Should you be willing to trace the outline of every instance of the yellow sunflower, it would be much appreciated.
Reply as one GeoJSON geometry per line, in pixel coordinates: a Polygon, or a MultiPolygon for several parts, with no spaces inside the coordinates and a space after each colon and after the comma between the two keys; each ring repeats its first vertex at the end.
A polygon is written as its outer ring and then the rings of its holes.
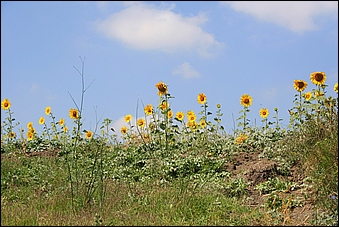
{"type": "Polygon", "coordinates": [[[129,114],[127,115],[126,115],[124,119],[126,121],[124,122],[128,122],[127,123],[131,121],[132,117],[132,116],[133,115],[129,114]]]}
{"type": "Polygon", "coordinates": [[[201,120],[200,123],[199,123],[202,128],[205,128],[206,126],[207,125],[205,120],[201,120]]]}
{"type": "Polygon", "coordinates": [[[176,113],[176,118],[180,121],[182,121],[184,117],[184,113],[180,111],[176,113]]]}
{"type": "Polygon", "coordinates": [[[10,138],[15,138],[16,135],[15,132],[10,132],[9,135],[10,138]]]}
{"type": "Polygon", "coordinates": [[[260,111],[260,117],[262,118],[266,118],[268,116],[269,112],[267,108],[261,108],[260,111]]]}
{"type": "Polygon", "coordinates": [[[240,104],[244,106],[244,107],[248,107],[252,105],[252,98],[251,96],[247,94],[243,94],[240,99],[240,104]]]}
{"type": "Polygon", "coordinates": [[[79,111],[77,109],[71,108],[69,112],[70,119],[71,118],[75,120],[79,118],[79,111]]]}
{"type": "Polygon", "coordinates": [[[334,88],[333,88],[336,93],[338,93],[338,83],[335,83],[334,88]]]}
{"type": "Polygon", "coordinates": [[[6,98],[1,102],[1,108],[4,110],[8,110],[9,109],[11,105],[10,101],[6,98]]]}
{"type": "Polygon", "coordinates": [[[31,122],[30,121],[27,125],[28,130],[29,129],[33,128],[33,123],[31,122]]]}
{"type": "Polygon", "coordinates": [[[195,115],[194,111],[190,110],[188,111],[187,112],[187,116],[194,115],[195,115]]]}
{"type": "Polygon", "coordinates": [[[144,109],[144,110],[146,114],[147,115],[151,115],[153,111],[153,109],[152,104],[150,104],[146,105],[146,107],[144,109]]]}
{"type": "Polygon", "coordinates": [[[93,132],[89,130],[88,130],[85,135],[86,139],[91,139],[93,136],[93,132]]]}
{"type": "Polygon", "coordinates": [[[307,92],[303,95],[304,97],[308,102],[311,98],[312,96],[312,93],[311,92],[307,92]]]}
{"type": "Polygon", "coordinates": [[[191,115],[187,115],[188,121],[190,122],[194,122],[196,119],[196,115],[194,114],[189,114],[191,115]]]}
{"type": "Polygon", "coordinates": [[[313,84],[318,85],[323,85],[325,83],[326,79],[326,74],[323,72],[314,72],[310,74],[310,80],[311,80],[313,84]]]}
{"type": "Polygon", "coordinates": [[[198,126],[198,124],[194,121],[189,121],[187,124],[188,127],[192,130],[196,130],[198,126]]]}
{"type": "Polygon", "coordinates": [[[197,99],[199,104],[205,104],[207,100],[206,95],[204,93],[200,93],[200,95],[199,93],[197,99]]]}
{"type": "Polygon", "coordinates": [[[168,113],[168,118],[172,118],[173,116],[173,112],[171,111],[172,110],[168,111],[167,115],[168,113]]]}
{"type": "Polygon", "coordinates": [[[221,104],[217,104],[217,108],[220,109],[221,108],[221,104]]]}
{"type": "Polygon", "coordinates": [[[30,128],[29,128],[28,132],[30,132],[34,134],[36,132],[34,128],[32,127],[30,128]]]}
{"type": "Polygon", "coordinates": [[[49,106],[48,105],[45,109],[45,114],[48,115],[51,113],[51,107],[49,106]]]}
{"type": "Polygon", "coordinates": [[[160,96],[164,95],[168,93],[168,89],[166,84],[162,82],[158,82],[156,85],[156,87],[158,90],[158,95],[160,96]]]}
{"type": "Polygon", "coordinates": [[[294,85],[293,85],[295,89],[299,92],[301,92],[306,89],[307,85],[307,82],[303,80],[294,80],[294,85]]]}
{"type": "Polygon", "coordinates": [[[126,134],[127,132],[127,128],[128,127],[124,126],[123,127],[122,126],[120,130],[122,134],[126,134]]]}
{"type": "Polygon", "coordinates": [[[63,129],[64,133],[67,133],[68,129],[68,127],[66,125],[63,129]]]}
{"type": "Polygon", "coordinates": [[[34,133],[33,133],[29,131],[28,133],[27,131],[27,138],[28,140],[32,140],[34,137],[34,133]]]}
{"type": "Polygon", "coordinates": [[[44,124],[45,120],[44,117],[40,117],[39,122],[39,124],[44,124]]]}
{"type": "Polygon", "coordinates": [[[60,126],[63,126],[64,124],[65,123],[63,118],[62,117],[59,121],[60,126]]]}
{"type": "Polygon", "coordinates": [[[169,105],[167,101],[163,100],[159,107],[160,107],[160,109],[164,110],[170,107],[169,106],[169,105]]]}
{"type": "Polygon", "coordinates": [[[145,124],[146,124],[144,119],[140,118],[142,119],[138,119],[137,124],[138,126],[143,128],[144,126],[145,128],[145,124]]]}
{"type": "Polygon", "coordinates": [[[242,144],[248,137],[247,135],[241,134],[235,139],[234,143],[238,144],[242,144]]]}

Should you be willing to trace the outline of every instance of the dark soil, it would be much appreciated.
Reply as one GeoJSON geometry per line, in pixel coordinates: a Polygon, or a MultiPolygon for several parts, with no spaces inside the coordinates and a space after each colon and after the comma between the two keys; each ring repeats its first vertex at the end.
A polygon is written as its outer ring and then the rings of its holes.
{"type": "MultiPolygon", "coordinates": [[[[260,152],[240,152],[239,154],[233,157],[233,161],[225,166],[232,174],[232,178],[243,178],[245,182],[251,184],[247,187],[248,205],[253,207],[268,206],[268,200],[271,194],[260,194],[259,190],[255,190],[255,186],[266,181],[270,178],[278,177],[282,180],[287,181],[294,182],[301,186],[305,177],[302,173],[300,165],[293,166],[290,170],[290,174],[284,176],[277,171],[278,162],[259,157],[260,152]]],[[[279,225],[294,225],[298,226],[311,225],[310,220],[314,218],[315,208],[315,202],[312,195],[314,192],[309,188],[301,187],[297,187],[294,189],[290,189],[283,192],[278,192],[279,197],[287,199],[292,198],[297,199],[301,202],[299,206],[292,206],[287,203],[283,204],[277,210],[282,220],[282,223],[276,223],[279,225]]]]}

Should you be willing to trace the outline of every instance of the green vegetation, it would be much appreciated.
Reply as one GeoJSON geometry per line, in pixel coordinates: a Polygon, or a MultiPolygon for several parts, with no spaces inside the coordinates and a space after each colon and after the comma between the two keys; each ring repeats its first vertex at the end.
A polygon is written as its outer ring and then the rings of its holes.
{"type": "MultiPolygon", "coordinates": [[[[70,109],[69,116],[73,121],[73,125],[66,125],[63,118],[56,120],[51,107],[46,107],[45,114],[51,119],[48,123],[43,116],[38,121],[44,128],[42,135],[37,134],[32,123],[28,122],[26,134],[24,129],[20,129],[20,136],[16,135],[14,130],[18,125],[10,108],[12,103],[7,99],[2,100],[1,106],[7,116],[1,125],[1,225],[204,225],[338,225],[338,97],[326,96],[326,73],[316,72],[310,74],[311,81],[317,87],[310,92],[302,93],[308,85],[304,80],[294,80],[294,87],[298,91],[294,100],[295,106],[290,109],[290,126],[286,129],[281,127],[277,107],[272,121],[268,120],[269,110],[263,107],[259,113],[262,118],[263,127],[250,126],[247,117],[253,98],[247,94],[242,95],[239,102],[244,108],[239,112],[238,125],[233,134],[227,134],[221,124],[222,108],[218,103],[214,116],[209,107],[205,93],[198,94],[197,100],[202,109],[197,115],[192,111],[173,113],[169,101],[172,97],[165,83],[159,82],[156,86],[160,100],[155,108],[151,103],[143,107],[146,116],[136,119],[134,125],[131,113],[126,115],[125,120],[129,126],[120,128],[122,135],[121,140],[109,127],[113,120],[105,118],[102,122],[98,121],[95,132],[82,128],[82,110],[86,91],[83,72],[84,62],[82,60],[82,71],[78,71],[82,79],[82,96],[79,104],[71,97],[76,107],[70,109]],[[257,153],[260,158],[276,163],[275,174],[256,184],[240,176],[227,165],[235,166],[237,158],[241,152],[248,153],[257,153]],[[292,214],[296,208],[306,208],[307,200],[312,206],[311,213],[302,220],[298,220],[292,214]],[[252,199],[251,190],[259,195],[255,198],[261,201],[260,205],[254,206],[248,203],[252,199]],[[294,167],[298,167],[299,175],[302,179],[291,178],[294,167]],[[292,193],[300,190],[299,197],[292,193]]],[[[333,89],[337,92],[337,83],[333,89]]]]}

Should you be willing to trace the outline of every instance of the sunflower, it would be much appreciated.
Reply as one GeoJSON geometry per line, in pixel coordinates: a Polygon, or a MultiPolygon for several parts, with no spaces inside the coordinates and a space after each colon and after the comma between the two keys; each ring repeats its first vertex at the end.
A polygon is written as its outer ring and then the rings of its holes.
{"type": "Polygon", "coordinates": [[[40,117],[39,122],[39,124],[44,124],[45,120],[44,117],[40,117]]]}
{"type": "Polygon", "coordinates": [[[314,72],[310,74],[310,80],[311,80],[313,84],[318,85],[323,85],[325,83],[326,79],[326,74],[323,72],[314,72]]]}
{"type": "Polygon", "coordinates": [[[203,93],[199,93],[201,94],[198,94],[197,100],[199,104],[205,104],[207,100],[206,95],[203,93]]]}
{"type": "Polygon", "coordinates": [[[306,89],[307,85],[307,82],[303,80],[294,80],[294,85],[293,85],[296,90],[300,92],[301,92],[306,89]]]}
{"type": "Polygon", "coordinates": [[[64,133],[67,133],[68,129],[68,127],[66,125],[63,129],[64,133]]]}
{"type": "Polygon", "coordinates": [[[139,127],[144,127],[145,125],[145,120],[143,119],[138,119],[137,124],[139,127]]]}
{"type": "Polygon", "coordinates": [[[153,109],[152,104],[150,104],[146,105],[146,107],[144,109],[144,110],[146,114],[147,115],[151,115],[153,111],[153,109]]]}
{"type": "Polygon", "coordinates": [[[8,110],[9,109],[11,105],[10,101],[6,98],[1,102],[1,108],[4,110],[8,110]]]}
{"type": "Polygon", "coordinates": [[[184,113],[180,111],[176,113],[176,119],[179,119],[177,120],[182,121],[184,117],[184,113]]]}
{"type": "Polygon", "coordinates": [[[159,107],[160,107],[160,109],[164,110],[170,107],[169,106],[169,105],[167,101],[163,100],[159,107]]]}
{"type": "Polygon", "coordinates": [[[120,130],[122,134],[126,134],[127,132],[127,128],[128,127],[124,126],[123,127],[122,126],[120,130]]]}
{"type": "Polygon", "coordinates": [[[188,121],[190,122],[194,122],[196,119],[196,115],[194,114],[190,114],[192,115],[187,115],[188,121]]]}
{"type": "Polygon", "coordinates": [[[45,109],[45,114],[48,115],[51,113],[51,107],[49,106],[48,105],[45,109]]]}
{"type": "Polygon", "coordinates": [[[33,133],[33,134],[37,131],[32,127],[27,131],[33,133]]]}
{"type": "Polygon", "coordinates": [[[260,117],[262,118],[266,118],[268,116],[269,112],[267,108],[264,108],[260,109],[260,117]]]}
{"type": "Polygon", "coordinates": [[[207,125],[205,120],[201,120],[200,123],[199,123],[202,128],[205,128],[206,126],[207,125]]]}
{"type": "Polygon", "coordinates": [[[187,116],[194,115],[195,115],[194,111],[190,110],[188,111],[187,112],[187,116]]]}
{"type": "Polygon", "coordinates": [[[247,135],[241,134],[235,139],[234,143],[238,144],[242,144],[248,137],[247,135]]]}
{"type": "Polygon", "coordinates": [[[15,132],[10,132],[9,135],[10,138],[15,138],[16,135],[15,132]]]}
{"type": "Polygon", "coordinates": [[[79,111],[77,109],[71,108],[69,112],[70,119],[71,118],[75,120],[79,118],[79,111]]]}
{"type": "Polygon", "coordinates": [[[221,104],[217,104],[217,108],[220,109],[221,108],[221,104]]]}
{"type": "Polygon", "coordinates": [[[85,135],[86,139],[91,139],[93,136],[93,132],[89,130],[88,130],[85,135]]]}
{"type": "Polygon", "coordinates": [[[303,95],[306,101],[309,101],[311,99],[312,95],[312,93],[311,92],[307,92],[303,95]]]}
{"type": "Polygon", "coordinates": [[[196,130],[198,126],[198,124],[194,121],[189,121],[187,124],[188,127],[192,130],[196,130]]]}
{"type": "Polygon", "coordinates": [[[338,83],[335,83],[334,88],[333,88],[336,93],[338,93],[338,83]]]}
{"type": "Polygon", "coordinates": [[[124,122],[128,122],[127,123],[131,121],[132,117],[132,116],[133,115],[129,114],[127,115],[126,115],[124,119],[126,121],[124,122]]]}
{"type": "Polygon", "coordinates": [[[240,99],[240,104],[244,106],[244,107],[248,107],[252,105],[252,98],[251,96],[247,94],[243,94],[240,99]]]}
{"type": "Polygon", "coordinates": [[[64,119],[62,117],[59,121],[60,126],[63,126],[64,124],[64,119]]]}
{"type": "Polygon", "coordinates": [[[27,125],[28,130],[29,129],[33,128],[33,123],[31,122],[30,121],[27,125]]]}
{"type": "Polygon", "coordinates": [[[162,82],[158,82],[156,85],[156,87],[158,90],[158,95],[160,96],[164,95],[168,93],[168,89],[166,84],[162,82]]]}
{"type": "Polygon", "coordinates": [[[27,138],[29,141],[33,139],[34,137],[34,133],[33,133],[29,131],[28,133],[27,131],[27,138]]]}
{"type": "Polygon", "coordinates": [[[168,118],[172,118],[173,116],[173,112],[171,111],[172,110],[168,111],[167,115],[168,113],[168,118]]]}

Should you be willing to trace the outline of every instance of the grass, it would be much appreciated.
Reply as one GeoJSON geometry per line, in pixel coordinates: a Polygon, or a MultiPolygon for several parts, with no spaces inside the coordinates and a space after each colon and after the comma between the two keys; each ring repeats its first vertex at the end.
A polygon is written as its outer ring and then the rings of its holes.
{"type": "Polygon", "coordinates": [[[8,98],[3,100],[1,106],[8,116],[1,124],[1,225],[205,225],[299,225],[303,221],[310,225],[338,225],[338,98],[326,97],[325,73],[319,72],[312,80],[318,83],[307,98],[303,92],[308,84],[303,81],[295,81],[294,85],[297,91],[294,101],[295,105],[291,110],[290,126],[286,129],[281,127],[277,107],[272,121],[268,119],[268,109],[261,110],[263,127],[250,126],[247,116],[252,102],[251,96],[245,95],[241,97],[242,109],[238,118],[238,127],[233,134],[226,133],[221,123],[222,112],[219,103],[214,116],[209,110],[206,96],[202,93],[198,95],[198,102],[201,106],[201,111],[197,114],[188,110],[185,118],[183,112],[174,114],[168,102],[172,98],[165,83],[160,82],[156,85],[160,102],[154,107],[150,104],[143,106],[146,116],[131,120],[131,115],[125,115],[128,127],[120,129],[123,134],[120,141],[108,126],[113,121],[107,118],[97,125],[93,132],[82,127],[82,111],[85,91],[83,69],[78,71],[82,79],[82,95],[79,106],[73,99],[76,108],[71,108],[69,115],[73,121],[73,125],[64,125],[64,119],[56,120],[50,107],[46,108],[45,113],[50,119],[49,124],[43,117],[38,120],[45,127],[41,135],[36,133],[32,123],[28,124],[26,135],[21,128],[19,136],[14,133],[16,125],[8,98]],[[230,164],[235,166],[241,152],[258,154],[260,158],[276,162],[277,175],[255,185],[250,181],[237,175],[226,166],[230,164]],[[313,208],[305,220],[293,220],[293,211],[300,207],[305,208],[311,199],[313,208]],[[291,169],[297,166],[302,180],[291,179],[291,169]],[[249,205],[249,200],[257,199],[258,206],[249,205]],[[295,189],[302,191],[299,197],[292,193],[295,189]],[[256,192],[259,196],[254,198],[252,194],[256,192]]]}

